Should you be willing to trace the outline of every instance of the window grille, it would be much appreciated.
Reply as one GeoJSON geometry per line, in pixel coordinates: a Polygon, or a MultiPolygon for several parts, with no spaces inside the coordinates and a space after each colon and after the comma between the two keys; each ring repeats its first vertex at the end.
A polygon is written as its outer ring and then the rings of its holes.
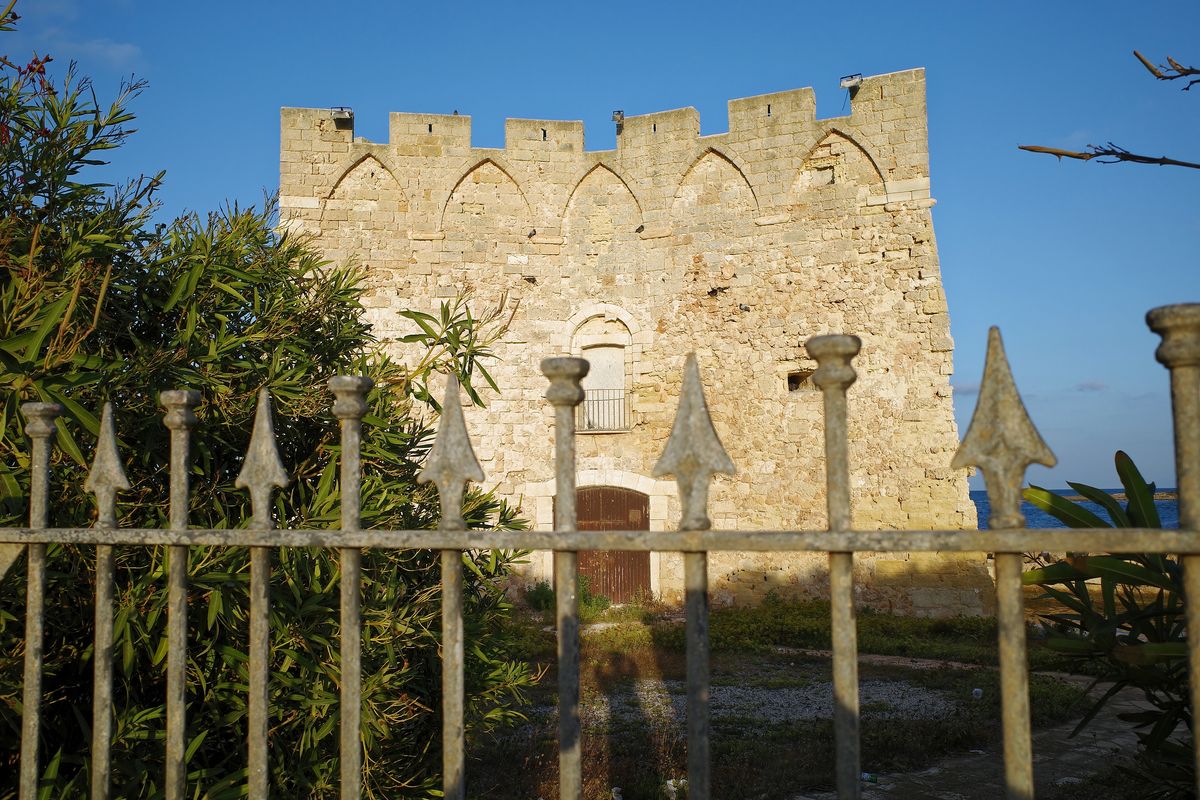
{"type": "Polygon", "coordinates": [[[608,432],[625,431],[630,429],[627,410],[628,406],[626,392],[622,389],[585,389],[584,399],[580,406],[578,424],[580,432],[608,432]]]}

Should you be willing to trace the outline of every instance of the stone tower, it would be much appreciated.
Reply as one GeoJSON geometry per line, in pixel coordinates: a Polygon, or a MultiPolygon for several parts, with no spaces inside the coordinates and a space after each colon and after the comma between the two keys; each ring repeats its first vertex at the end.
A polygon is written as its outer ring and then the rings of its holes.
{"type": "MultiPolygon", "coordinates": [[[[582,122],[507,120],[504,149],[473,148],[467,116],[392,113],[387,144],[355,139],[351,114],[340,110],[285,108],[281,114],[281,211],[284,224],[315,235],[330,260],[355,259],[368,270],[367,314],[385,342],[410,331],[400,309],[432,310],[468,290],[475,311],[504,301],[517,308],[492,370],[501,392],[485,393],[486,409],[467,409],[467,421],[490,486],[520,506],[537,528],[553,527],[553,430],[538,363],[546,355],[579,354],[593,363],[580,420],[578,486],[599,488],[581,506],[599,527],[665,529],[679,518],[674,483],[649,477],[672,424],[686,353],[697,352],[714,423],[739,472],[714,484],[711,507],[715,527],[731,529],[821,528],[825,525],[821,402],[802,343],[818,333],[855,333],[864,341],[850,398],[852,500],[857,528],[954,529],[976,527],[965,474],[948,469],[958,439],[951,398],[952,344],[932,224],[923,69],[865,78],[853,93],[851,115],[818,121],[811,88],[732,100],[727,133],[701,137],[698,113],[690,108],[623,119],[613,151],[585,151],[582,122]]],[[[981,613],[991,601],[984,559],[916,554],[858,558],[862,600],[880,608],[929,614],[981,613]]],[[[748,602],[768,591],[815,597],[827,592],[824,555],[712,554],[710,568],[715,603],[748,602]]],[[[682,594],[682,558],[664,552],[639,565],[593,563],[594,570],[628,571],[636,587],[671,600],[682,594]]],[[[534,554],[530,577],[548,576],[549,558],[534,554]]]]}

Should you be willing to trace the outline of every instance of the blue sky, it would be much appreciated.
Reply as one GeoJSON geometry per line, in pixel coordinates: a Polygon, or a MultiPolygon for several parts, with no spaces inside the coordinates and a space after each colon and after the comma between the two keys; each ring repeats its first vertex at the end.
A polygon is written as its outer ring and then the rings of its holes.
{"type": "Polygon", "coordinates": [[[106,100],[131,73],[151,83],[135,104],[139,131],[104,172],[113,178],[166,169],[163,215],[210,209],[228,201],[255,204],[278,184],[278,113],[280,106],[353,106],[358,136],[385,141],[389,110],[471,114],[475,146],[502,146],[504,117],[583,119],[589,149],[613,148],[612,109],[637,114],[691,105],[700,110],[704,134],[725,131],[727,99],[813,85],[822,118],[847,112],[839,75],[874,74],[922,66],[927,69],[934,219],[956,345],[956,409],[964,429],[973,409],[989,324],[999,325],[1030,414],[1061,462],[1053,471],[1032,467],[1029,480],[1056,487],[1071,479],[1113,487],[1112,453],[1124,448],[1159,485],[1174,485],[1167,372],[1152,359],[1157,340],[1143,324],[1145,310],[1169,302],[1200,301],[1200,170],[1070,162],[1016,151],[1018,143],[1077,148],[1110,140],[1137,152],[1200,161],[1200,90],[1154,81],[1130,54],[1136,47],[1158,63],[1170,55],[1189,65],[1200,62],[1200,3],[1003,3],[897,2],[571,3],[238,2],[175,3],[144,0],[20,0],[21,31],[5,35],[0,50],[18,58],[34,50],[77,62],[106,100]]]}

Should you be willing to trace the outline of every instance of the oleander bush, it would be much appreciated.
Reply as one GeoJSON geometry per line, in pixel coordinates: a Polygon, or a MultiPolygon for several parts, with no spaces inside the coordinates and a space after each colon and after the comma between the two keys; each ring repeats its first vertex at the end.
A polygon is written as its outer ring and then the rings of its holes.
{"type": "MultiPolygon", "coordinates": [[[[156,395],[166,388],[191,388],[201,393],[194,436],[190,522],[197,527],[242,527],[250,517],[247,493],[233,486],[249,441],[257,392],[265,386],[273,397],[279,450],[293,483],[275,495],[274,514],[280,526],[330,528],[339,524],[338,433],[325,383],[336,373],[364,374],[374,379],[363,434],[362,521],[366,528],[405,529],[437,526],[436,489],[414,480],[432,440],[438,374],[455,372],[475,402],[472,378],[492,382],[484,366],[505,323],[502,309],[474,316],[465,298],[445,305],[439,315],[410,314],[423,331],[411,338],[415,367],[406,368],[381,354],[358,305],[363,273],[352,265],[326,264],[309,241],[286,234],[269,200],[262,209],[232,207],[156,225],[155,195],[162,173],[115,187],[96,182],[89,171],[132,134],[130,105],[144,86],[130,83],[106,106],[71,66],[52,78],[47,57],[0,61],[0,483],[0,526],[22,526],[28,518],[29,460],[19,403],[37,400],[63,406],[51,467],[50,525],[87,526],[95,519],[94,500],[82,490],[104,400],[115,403],[120,449],[132,488],[119,496],[118,515],[123,526],[162,527],[167,519],[168,441],[156,395]]],[[[439,562],[436,552],[375,550],[364,552],[362,729],[366,797],[436,797],[439,780],[439,562]]],[[[270,769],[273,792],[331,798],[338,785],[339,565],[336,550],[293,549],[274,552],[271,591],[270,769]]],[[[248,558],[245,547],[190,548],[187,683],[188,794],[216,798],[245,796],[248,558]]],[[[166,634],[164,554],[161,548],[121,547],[116,549],[113,797],[162,796],[166,634]]],[[[89,786],[94,556],[91,548],[49,546],[41,761],[43,798],[81,796],[89,786]]],[[[520,552],[480,552],[465,555],[469,729],[483,730],[515,719],[536,676],[524,662],[507,657],[505,578],[520,552]]],[[[0,581],[0,796],[15,797],[20,730],[25,591],[24,559],[19,559],[0,581]]],[[[463,513],[473,528],[516,528],[526,523],[493,494],[472,490],[463,513]]],[[[0,30],[11,30],[16,18],[13,2],[0,12],[0,30]]]]}

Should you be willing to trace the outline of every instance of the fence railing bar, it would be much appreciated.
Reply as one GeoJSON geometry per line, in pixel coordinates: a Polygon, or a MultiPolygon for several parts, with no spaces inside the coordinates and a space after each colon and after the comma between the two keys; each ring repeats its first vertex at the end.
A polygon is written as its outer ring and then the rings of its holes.
{"type": "MultiPolygon", "coordinates": [[[[168,548],[168,617],[166,757],[164,790],[168,800],[184,800],[186,793],[186,698],[188,549],[186,545],[173,545],[168,548]]],[[[186,390],[173,390],[161,392],[160,401],[166,411],[163,422],[170,432],[170,492],[169,525],[173,531],[187,530],[189,506],[190,432],[197,422],[193,410],[199,401],[199,393],[186,390]]]]}
{"type": "Polygon", "coordinates": [[[133,528],[106,530],[91,528],[60,528],[46,529],[4,528],[0,530],[0,543],[26,544],[54,542],[73,545],[200,546],[260,546],[284,548],[385,548],[399,550],[535,549],[548,551],[769,552],[887,552],[1018,553],[1068,550],[1119,553],[1151,552],[1200,555],[1200,529],[1169,530],[1142,528],[903,531],[896,530],[854,531],[745,531],[716,529],[705,531],[523,531],[353,530],[256,530],[190,529],[185,531],[133,528]]]}
{"type": "MultiPolygon", "coordinates": [[[[860,765],[858,655],[853,585],[853,552],[831,551],[829,555],[834,707],[833,719],[836,748],[836,768],[838,795],[841,800],[857,800],[860,796],[860,765]]],[[[849,492],[847,390],[857,377],[850,362],[862,346],[858,337],[843,335],[826,335],[810,339],[806,344],[807,351],[819,364],[812,378],[823,394],[825,431],[826,486],[828,523],[830,531],[847,529],[852,525],[849,492]]]]}
{"type": "MultiPolygon", "coordinates": [[[[40,732],[45,583],[45,543],[32,543],[28,545],[26,615],[22,707],[21,759],[19,791],[21,800],[34,800],[38,796],[39,766],[38,749],[40,732]]],[[[48,522],[48,509],[50,438],[55,432],[55,420],[62,410],[56,403],[22,403],[22,411],[26,420],[25,430],[31,441],[30,526],[35,529],[44,528],[48,522]]]]}
{"type": "MultiPolygon", "coordinates": [[[[361,711],[361,552],[357,547],[340,547],[341,572],[340,581],[340,634],[341,682],[339,699],[340,713],[340,795],[343,800],[360,800],[362,778],[361,711]]],[[[374,383],[364,376],[334,376],[328,383],[336,398],[332,411],[340,421],[341,433],[340,488],[341,523],[342,532],[360,529],[361,435],[361,421],[366,412],[366,394],[374,383]]]]}
{"type": "MultiPolygon", "coordinates": [[[[707,508],[710,482],[714,473],[732,474],[735,469],[715,430],[705,400],[697,360],[693,352],[686,360],[679,404],[669,439],[651,474],[657,477],[675,474],[681,505],[680,531],[703,531],[712,527],[707,508]]],[[[711,796],[711,760],[709,707],[710,695],[710,654],[707,552],[688,551],[684,553],[686,613],[687,667],[688,797],[694,800],[708,800],[711,796]]]]}
{"type": "MultiPolygon", "coordinates": [[[[113,546],[100,544],[96,548],[96,590],[94,616],[93,693],[93,712],[91,754],[91,800],[107,800],[110,794],[111,778],[113,613],[113,546]]],[[[115,438],[112,404],[104,403],[95,456],[84,488],[96,494],[98,509],[96,527],[106,529],[116,528],[115,498],[118,490],[128,489],[130,485],[124,473],[115,438]]]]}
{"type": "MultiPolygon", "coordinates": [[[[579,709],[579,626],[577,589],[578,571],[578,554],[574,551],[557,551],[554,556],[557,626],[560,800],[579,800],[582,796],[581,733],[579,709]]],[[[575,408],[585,396],[580,384],[589,367],[588,361],[579,358],[560,357],[543,359],[540,371],[551,381],[545,396],[555,410],[555,527],[561,531],[574,531],[576,527],[576,487],[575,408]]]]}
{"type": "MultiPolygon", "coordinates": [[[[1164,339],[1156,351],[1156,358],[1169,369],[1173,416],[1173,423],[1180,527],[1190,529],[1200,528],[1200,304],[1158,307],[1147,314],[1147,324],[1164,339]]],[[[1198,629],[1195,620],[1200,620],[1200,556],[1190,555],[1182,558],[1186,617],[1190,631],[1198,629]]],[[[1200,636],[1189,635],[1188,640],[1189,674],[1193,720],[1200,705],[1200,636]]],[[[1200,764],[1200,736],[1193,735],[1193,764],[1200,764]]],[[[1196,770],[1196,791],[1200,797],[1200,770],[1196,770]]]]}
{"type": "MultiPolygon", "coordinates": [[[[444,548],[441,553],[442,604],[442,684],[443,740],[443,796],[449,800],[462,800],[465,796],[464,671],[463,572],[462,550],[444,548]]],[[[460,532],[466,528],[462,515],[462,499],[467,480],[482,481],[484,477],[466,431],[457,378],[452,374],[447,376],[439,430],[423,471],[417,476],[420,482],[434,481],[438,488],[441,510],[439,530],[460,532]]]]}
{"type": "MultiPolygon", "coordinates": [[[[1027,467],[1034,462],[1053,467],[1057,461],[1029,418],[1012,376],[997,327],[990,329],[988,347],[978,401],[968,430],[950,465],[954,468],[978,465],[984,473],[991,511],[989,525],[998,531],[1024,528],[1021,487],[1027,467]]],[[[1012,551],[996,554],[995,559],[1003,740],[1007,797],[1011,800],[1032,800],[1034,793],[1026,636],[1022,579],[1023,556],[1012,551]]]]}
{"type": "MultiPolygon", "coordinates": [[[[263,546],[250,546],[250,574],[249,613],[250,633],[248,661],[248,723],[247,742],[248,764],[248,797],[263,800],[268,796],[269,698],[270,633],[269,620],[270,548],[263,546]]],[[[270,397],[265,388],[260,391],[252,436],[242,470],[235,482],[236,488],[249,488],[252,505],[252,526],[262,531],[274,528],[271,499],[273,489],[287,486],[289,479],[280,459],[274,434],[270,397]]]]}

